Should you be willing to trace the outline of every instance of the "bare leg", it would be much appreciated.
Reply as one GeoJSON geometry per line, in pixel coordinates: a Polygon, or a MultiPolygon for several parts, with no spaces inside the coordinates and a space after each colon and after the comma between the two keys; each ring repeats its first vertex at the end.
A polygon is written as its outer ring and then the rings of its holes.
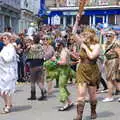
{"type": "Polygon", "coordinates": [[[78,93],[77,97],[77,101],[85,101],[87,90],[87,84],[85,83],[81,84],[79,84],[77,93],[78,93]]]}
{"type": "Polygon", "coordinates": [[[81,84],[79,84],[78,87],[78,92],[77,90],[78,95],[77,102],[77,117],[73,120],[82,120],[83,112],[85,104],[85,100],[87,89],[87,84],[85,83],[81,84]]]}
{"type": "Polygon", "coordinates": [[[5,106],[7,106],[7,98],[5,94],[5,92],[2,96],[4,100],[5,106]]]}
{"type": "Polygon", "coordinates": [[[97,97],[96,98],[96,93],[97,87],[95,86],[89,86],[88,88],[89,98],[90,96],[90,101],[96,101],[97,97]]]}
{"type": "Polygon", "coordinates": [[[48,95],[51,95],[52,93],[52,81],[49,81],[48,84],[48,95]]]}
{"type": "Polygon", "coordinates": [[[114,81],[110,80],[107,82],[108,86],[108,91],[107,98],[112,98],[113,88],[114,87],[113,82],[114,81]]]}
{"type": "Polygon", "coordinates": [[[40,81],[37,82],[38,87],[42,90],[45,90],[44,85],[44,83],[40,81]]]}
{"type": "Polygon", "coordinates": [[[6,95],[7,101],[7,107],[10,107],[11,109],[12,101],[12,96],[10,95],[6,95]]]}
{"type": "Polygon", "coordinates": [[[44,74],[41,74],[41,77],[40,75],[37,81],[37,84],[39,87],[41,91],[41,97],[37,100],[41,100],[39,101],[44,100],[45,100],[47,95],[46,94],[47,92],[44,86],[44,74]]]}
{"type": "Polygon", "coordinates": [[[3,95],[4,103],[5,101],[5,106],[3,110],[4,115],[5,113],[9,113],[11,111],[12,103],[12,96],[4,93],[3,95]]]}
{"type": "Polygon", "coordinates": [[[37,79],[38,79],[37,82],[37,84],[41,90],[42,90],[46,89],[44,87],[44,82],[45,78],[44,74],[45,76],[45,71],[42,70],[44,69],[40,69],[41,73],[40,71],[40,74],[37,79]]]}
{"type": "Polygon", "coordinates": [[[73,103],[72,102],[69,97],[67,100],[67,102],[69,105],[73,103]]]}
{"type": "Polygon", "coordinates": [[[3,98],[5,105],[6,106],[10,106],[11,108],[12,104],[12,95],[10,95],[3,93],[3,95],[0,94],[3,98]]]}
{"type": "Polygon", "coordinates": [[[88,92],[90,97],[90,101],[91,111],[91,119],[96,119],[97,117],[96,110],[97,102],[96,91],[97,87],[95,86],[89,86],[88,88],[88,92]]]}

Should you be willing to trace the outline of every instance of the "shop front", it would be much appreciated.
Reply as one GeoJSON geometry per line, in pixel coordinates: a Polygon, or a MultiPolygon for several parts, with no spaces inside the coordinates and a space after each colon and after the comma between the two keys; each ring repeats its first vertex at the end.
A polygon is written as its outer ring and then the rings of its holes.
{"type": "MultiPolygon", "coordinates": [[[[85,9],[84,14],[81,20],[81,24],[86,24],[91,26],[92,25],[97,25],[99,23],[105,24],[103,23],[110,24],[120,24],[120,11],[119,6],[118,8],[102,9],[85,9]]],[[[56,24],[53,21],[54,16],[58,16],[60,18],[60,22],[59,24],[64,26],[65,28],[68,24],[69,25],[73,26],[75,21],[75,18],[78,12],[78,9],[77,8],[73,10],[72,8],[68,10],[69,9],[64,10],[66,9],[62,10],[63,9],[57,10],[57,7],[55,11],[55,8],[54,10],[50,9],[48,13],[48,22],[46,23],[51,24],[56,24]]]]}

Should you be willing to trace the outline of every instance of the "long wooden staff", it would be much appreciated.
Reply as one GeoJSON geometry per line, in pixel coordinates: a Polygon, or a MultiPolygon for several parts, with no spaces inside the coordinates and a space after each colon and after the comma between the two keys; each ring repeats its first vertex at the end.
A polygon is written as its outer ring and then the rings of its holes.
{"type": "Polygon", "coordinates": [[[80,0],[79,7],[79,14],[81,19],[82,14],[84,10],[85,5],[91,0],[80,0]]]}

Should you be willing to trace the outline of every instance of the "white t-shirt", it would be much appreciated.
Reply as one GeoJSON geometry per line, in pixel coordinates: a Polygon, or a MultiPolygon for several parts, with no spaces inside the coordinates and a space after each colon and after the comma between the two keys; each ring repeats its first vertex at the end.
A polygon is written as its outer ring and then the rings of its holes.
{"type": "Polygon", "coordinates": [[[28,30],[27,34],[28,36],[32,36],[36,31],[34,27],[29,27],[28,30]]]}

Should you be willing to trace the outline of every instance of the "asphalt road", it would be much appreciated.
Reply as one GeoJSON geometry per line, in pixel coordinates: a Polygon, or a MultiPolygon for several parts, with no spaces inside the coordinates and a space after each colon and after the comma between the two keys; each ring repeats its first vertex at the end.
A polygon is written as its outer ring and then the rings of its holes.
{"type": "MultiPolygon", "coordinates": [[[[54,89],[54,92],[52,96],[49,96],[47,100],[45,101],[36,101],[38,100],[32,101],[28,101],[27,99],[30,95],[30,84],[25,84],[21,85],[17,85],[15,95],[14,93],[13,102],[13,108],[11,113],[7,114],[0,114],[0,120],[73,120],[73,119],[76,115],[76,111],[75,107],[72,109],[68,111],[63,112],[59,112],[58,109],[61,104],[59,102],[57,97],[59,93],[58,89],[54,89]]],[[[104,103],[101,101],[105,95],[105,93],[101,93],[103,94],[98,94],[98,100],[99,100],[97,109],[98,117],[96,120],[120,120],[120,103],[117,102],[117,98],[120,97],[120,96],[115,96],[115,101],[113,102],[104,103]]],[[[86,107],[85,105],[83,120],[90,120],[90,108],[89,103],[86,103],[86,107]]],[[[68,87],[71,92],[71,98],[75,103],[76,93],[75,89],[76,90],[74,85],[69,85],[69,87],[68,87]]],[[[3,106],[3,101],[0,97],[0,110],[2,110],[3,106]]],[[[40,97],[40,91],[38,87],[37,88],[37,97],[40,97]]]]}

